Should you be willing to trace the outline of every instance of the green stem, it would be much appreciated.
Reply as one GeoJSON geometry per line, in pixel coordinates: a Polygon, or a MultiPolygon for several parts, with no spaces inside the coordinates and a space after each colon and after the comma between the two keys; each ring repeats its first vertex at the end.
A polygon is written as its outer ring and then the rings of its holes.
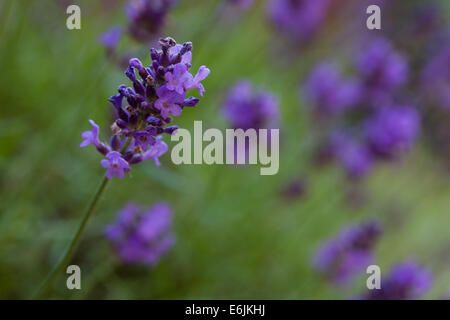
{"type": "Polygon", "coordinates": [[[61,271],[70,261],[77,247],[86,226],[89,219],[97,205],[109,181],[109,179],[105,177],[102,182],[94,197],[85,213],[83,218],[73,239],[67,248],[64,254],[58,263],[52,271],[47,277],[33,298],[38,299],[42,298],[46,293],[50,287],[53,283],[56,277],[61,271]]]}
{"type": "MultiPolygon", "coordinates": [[[[105,176],[102,182],[87,210],[84,215],[80,225],[73,239],[67,248],[64,254],[58,263],[52,271],[47,277],[39,289],[33,297],[35,299],[39,299],[43,297],[49,289],[53,283],[56,277],[61,271],[70,261],[77,247],[85,228],[90,217],[94,211],[109,181],[105,176]]],[[[122,154],[128,147],[132,139],[128,138],[125,142],[123,146],[120,151],[122,154]]]]}

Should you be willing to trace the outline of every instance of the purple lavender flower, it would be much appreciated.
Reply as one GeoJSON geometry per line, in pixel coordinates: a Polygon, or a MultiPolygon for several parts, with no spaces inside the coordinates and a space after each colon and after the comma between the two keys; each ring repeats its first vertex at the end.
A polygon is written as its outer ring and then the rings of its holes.
{"type": "Polygon", "coordinates": [[[113,26],[115,27],[112,27],[107,31],[101,35],[99,40],[102,45],[108,50],[113,51],[117,46],[120,40],[122,35],[122,31],[121,27],[117,26],[113,26]]]}
{"type": "Polygon", "coordinates": [[[372,151],[375,155],[383,157],[393,157],[410,148],[417,138],[420,128],[420,115],[416,110],[410,107],[398,106],[392,106],[388,107],[384,107],[379,110],[365,122],[365,130],[368,141],[372,151]]]}
{"type": "Polygon", "coordinates": [[[309,77],[306,84],[305,93],[310,104],[321,113],[326,114],[334,114],[350,108],[356,104],[360,97],[360,89],[359,85],[356,81],[344,79],[335,65],[327,62],[323,62],[316,66],[309,77]]]}
{"type": "Polygon", "coordinates": [[[367,175],[371,169],[373,164],[373,157],[369,148],[362,141],[358,141],[349,134],[349,133],[341,131],[337,131],[332,134],[331,143],[332,152],[338,161],[346,171],[349,177],[356,179],[361,178],[367,175]]]}
{"type": "Polygon", "coordinates": [[[187,91],[198,87],[202,95],[205,90],[200,82],[211,72],[204,66],[200,67],[199,71],[195,77],[189,72],[192,55],[192,44],[189,42],[179,45],[171,38],[160,39],[160,50],[150,49],[152,64],[147,68],[136,58],[131,59],[125,74],[132,83],[132,88],[121,84],[118,88],[118,94],[111,96],[109,100],[113,106],[116,119],[111,127],[113,134],[110,140],[111,146],[107,146],[99,140],[99,127],[91,120],[92,130],[83,132],[82,136],[85,140],[81,143],[80,148],[93,143],[99,151],[110,160],[101,160],[101,165],[108,169],[106,174],[107,178],[118,177],[123,178],[125,172],[130,170],[130,164],[136,164],[151,158],[160,166],[159,158],[169,149],[161,139],[163,133],[172,134],[179,127],[175,126],[166,127],[172,122],[171,116],[179,116],[185,107],[195,107],[200,99],[192,97],[185,98],[187,91]]]}
{"type": "Polygon", "coordinates": [[[187,67],[185,63],[179,63],[175,65],[173,72],[167,72],[165,75],[165,79],[167,83],[165,87],[166,88],[171,91],[175,91],[180,95],[184,93],[185,88],[185,84],[189,79],[187,74],[191,75],[187,71],[187,67]]]}
{"type": "Polygon", "coordinates": [[[279,107],[277,99],[271,94],[265,91],[253,92],[252,86],[249,82],[244,80],[237,83],[229,92],[222,108],[225,117],[235,129],[240,128],[244,130],[251,128],[257,129],[264,128],[272,128],[278,124],[279,114],[279,107]]]}
{"type": "Polygon", "coordinates": [[[203,95],[205,91],[204,86],[200,83],[209,75],[210,71],[210,70],[204,66],[201,66],[198,71],[194,78],[192,75],[188,73],[188,80],[185,85],[185,89],[187,90],[198,89],[199,91],[200,96],[204,96],[203,95]]]}
{"type": "Polygon", "coordinates": [[[152,136],[155,135],[155,130],[147,130],[145,131],[137,131],[133,133],[134,140],[137,146],[141,147],[142,151],[146,151],[150,145],[154,145],[155,143],[155,138],[152,136]]]}
{"type": "Polygon", "coordinates": [[[99,127],[93,120],[89,120],[90,123],[92,127],[93,128],[89,131],[85,131],[80,135],[85,139],[80,145],[80,147],[85,147],[91,144],[95,145],[96,146],[100,145],[99,134],[99,127]]]}
{"type": "Polygon", "coordinates": [[[107,179],[111,179],[115,176],[116,176],[120,179],[124,178],[124,173],[129,171],[130,167],[127,161],[124,160],[119,152],[114,151],[110,152],[105,156],[110,160],[108,160],[104,159],[100,161],[100,163],[103,167],[107,169],[106,174],[107,179]]]}
{"type": "Polygon", "coordinates": [[[448,66],[450,65],[450,45],[448,42],[442,49],[429,60],[424,69],[421,76],[422,86],[427,96],[432,102],[446,111],[450,112],[450,71],[448,66]]]}
{"type": "Polygon", "coordinates": [[[283,32],[301,42],[308,41],[315,35],[322,25],[325,19],[330,1],[328,0],[316,0],[312,1],[306,0],[270,0],[268,6],[268,11],[269,17],[275,27],[282,32],[283,32]]]}
{"type": "Polygon", "coordinates": [[[161,256],[169,250],[173,245],[175,241],[174,237],[171,231],[172,221],[172,211],[170,207],[167,203],[161,202],[145,210],[132,203],[130,203],[118,213],[117,220],[106,228],[105,233],[106,237],[111,241],[122,261],[129,264],[142,263],[149,265],[154,265],[160,260],[161,256]]]}
{"type": "Polygon", "coordinates": [[[173,116],[179,116],[182,110],[181,105],[184,101],[184,95],[177,92],[169,90],[167,85],[159,88],[157,92],[159,99],[155,101],[154,107],[160,111],[162,117],[165,119],[169,118],[169,112],[173,116]]]}
{"type": "Polygon", "coordinates": [[[375,38],[368,43],[357,57],[356,61],[356,65],[358,72],[362,79],[368,100],[376,104],[382,102],[386,102],[389,98],[389,96],[394,90],[399,88],[407,82],[409,69],[408,64],[405,58],[395,51],[390,42],[383,38],[375,38]]]}
{"type": "Polygon", "coordinates": [[[173,5],[174,0],[132,0],[125,6],[129,21],[129,31],[133,38],[141,42],[147,42],[160,36],[161,29],[166,24],[168,11],[170,10],[173,5]]]}
{"type": "Polygon", "coordinates": [[[371,264],[373,260],[373,256],[372,251],[379,237],[381,231],[377,223],[373,222],[368,222],[361,225],[352,225],[342,230],[336,237],[329,240],[319,249],[315,257],[314,264],[317,271],[324,275],[328,279],[334,283],[340,285],[348,283],[355,275],[365,270],[367,266],[371,264]]]}
{"type": "Polygon", "coordinates": [[[431,286],[432,282],[432,276],[430,272],[422,267],[414,261],[407,261],[393,267],[387,279],[381,279],[381,289],[370,290],[367,294],[362,297],[363,299],[374,300],[406,300],[419,299],[422,295],[426,293],[431,286]]]}

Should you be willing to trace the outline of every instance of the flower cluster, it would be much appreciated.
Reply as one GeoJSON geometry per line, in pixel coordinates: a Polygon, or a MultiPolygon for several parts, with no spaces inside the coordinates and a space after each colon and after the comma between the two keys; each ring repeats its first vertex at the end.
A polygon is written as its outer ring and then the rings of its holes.
{"type": "Polygon", "coordinates": [[[228,93],[222,108],[225,117],[235,129],[239,128],[245,130],[251,128],[255,129],[266,128],[274,128],[279,123],[279,107],[277,99],[270,93],[262,90],[258,92],[254,92],[251,83],[245,80],[244,80],[237,83],[228,93]]]}
{"type": "Polygon", "coordinates": [[[365,295],[361,297],[362,299],[375,300],[408,300],[421,298],[423,294],[425,294],[432,284],[432,276],[430,272],[422,267],[414,261],[407,261],[393,267],[388,277],[381,280],[381,289],[371,290],[365,295]]]}
{"type": "Polygon", "coordinates": [[[331,126],[325,129],[330,131],[328,139],[325,143],[333,156],[344,168],[349,176],[353,178],[360,178],[367,174],[376,160],[393,159],[401,155],[413,145],[418,135],[420,128],[421,117],[416,109],[410,106],[396,103],[398,96],[408,79],[408,65],[406,61],[385,38],[375,38],[355,57],[355,77],[346,78],[334,64],[327,62],[322,62],[317,65],[307,80],[303,90],[307,100],[317,115],[331,117],[331,126]]]}
{"type": "Polygon", "coordinates": [[[268,14],[272,23],[276,29],[292,37],[297,41],[304,42],[310,40],[318,31],[322,25],[326,17],[330,2],[329,0],[317,0],[313,1],[305,0],[270,0],[268,6],[268,14]]]}
{"type": "Polygon", "coordinates": [[[85,140],[80,144],[80,148],[92,144],[108,159],[101,160],[101,165],[107,169],[106,177],[110,179],[115,176],[122,179],[124,174],[130,170],[130,165],[138,163],[148,159],[154,159],[155,163],[159,165],[158,158],[168,150],[167,146],[162,140],[162,133],[171,134],[176,130],[178,126],[169,126],[173,116],[179,116],[185,107],[195,107],[199,101],[198,97],[185,97],[188,90],[197,89],[202,97],[205,90],[201,83],[211,71],[202,65],[195,76],[190,73],[192,54],[192,43],[177,44],[172,38],[160,39],[160,50],[151,49],[152,64],[147,68],[136,58],[131,59],[125,73],[132,83],[132,88],[120,84],[117,94],[109,98],[114,108],[116,118],[111,127],[113,134],[108,145],[99,140],[99,127],[91,120],[92,129],[81,134],[85,140]]]}
{"type": "Polygon", "coordinates": [[[144,210],[132,203],[129,204],[119,211],[117,220],[106,228],[105,235],[111,242],[115,248],[121,260],[126,263],[142,263],[150,265],[156,264],[162,255],[166,252],[173,246],[175,239],[171,231],[172,221],[172,211],[168,204],[162,202],[156,204],[149,208],[144,210]]]}
{"type": "Polygon", "coordinates": [[[314,263],[315,269],[335,284],[346,284],[357,274],[364,270],[373,260],[373,255],[372,251],[379,237],[381,231],[379,225],[374,222],[370,222],[360,225],[353,225],[348,227],[343,230],[334,238],[326,242],[318,251],[315,257],[314,263]]]}

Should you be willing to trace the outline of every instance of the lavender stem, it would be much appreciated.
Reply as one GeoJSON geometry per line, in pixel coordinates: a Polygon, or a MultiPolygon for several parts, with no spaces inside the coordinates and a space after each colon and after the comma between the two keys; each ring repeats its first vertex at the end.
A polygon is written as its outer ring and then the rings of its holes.
{"type": "MultiPolygon", "coordinates": [[[[99,201],[103,194],[110,179],[104,177],[104,178],[101,184],[84,215],[79,227],[73,239],[67,248],[59,263],[55,267],[45,280],[33,297],[35,299],[39,299],[43,297],[49,289],[56,277],[61,271],[70,261],[76,249],[87,224],[99,201]]],[[[120,152],[124,152],[127,148],[131,142],[131,138],[128,138],[124,144],[120,152]]]]}

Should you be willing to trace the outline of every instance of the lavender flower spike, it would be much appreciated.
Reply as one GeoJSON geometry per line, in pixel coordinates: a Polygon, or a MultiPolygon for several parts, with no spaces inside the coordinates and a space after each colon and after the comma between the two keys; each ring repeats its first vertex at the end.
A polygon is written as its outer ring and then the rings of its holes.
{"type": "Polygon", "coordinates": [[[167,203],[161,202],[145,210],[132,203],[130,203],[118,213],[117,220],[106,228],[105,235],[113,245],[122,261],[129,264],[140,263],[150,265],[154,265],[160,260],[161,256],[169,250],[173,246],[175,239],[171,231],[172,221],[172,211],[170,207],[167,203]]]}
{"type": "Polygon", "coordinates": [[[325,275],[325,277],[334,283],[340,285],[348,283],[356,274],[363,271],[373,260],[372,250],[375,245],[380,234],[380,228],[378,224],[374,222],[370,222],[360,225],[353,225],[346,228],[341,231],[338,236],[328,241],[320,248],[315,257],[314,264],[317,271],[325,275]]]}
{"type": "Polygon", "coordinates": [[[111,126],[112,136],[109,140],[111,147],[99,142],[99,127],[91,120],[92,130],[83,132],[82,136],[85,140],[81,143],[80,148],[93,143],[99,151],[108,158],[101,161],[101,165],[107,169],[106,176],[109,180],[114,177],[123,178],[125,173],[130,171],[130,166],[149,159],[153,159],[157,165],[161,165],[158,158],[168,151],[168,147],[162,140],[162,134],[173,134],[177,127],[172,125],[172,116],[180,116],[184,107],[195,107],[200,99],[192,97],[186,98],[187,91],[197,87],[203,95],[204,89],[200,82],[209,74],[209,68],[201,67],[195,78],[190,73],[192,54],[192,43],[188,42],[181,45],[177,44],[171,37],[159,40],[160,49],[151,48],[150,53],[152,63],[146,68],[138,58],[131,59],[125,73],[132,83],[131,87],[122,84],[118,88],[118,93],[109,98],[114,110],[115,120],[111,126]]]}

